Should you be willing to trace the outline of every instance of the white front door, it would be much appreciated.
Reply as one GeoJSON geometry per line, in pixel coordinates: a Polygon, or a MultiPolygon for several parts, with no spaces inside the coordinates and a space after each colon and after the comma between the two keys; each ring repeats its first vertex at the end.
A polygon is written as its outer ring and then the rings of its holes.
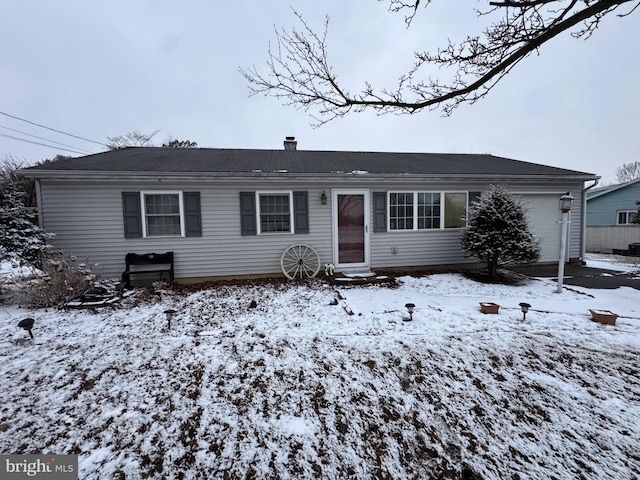
{"type": "Polygon", "coordinates": [[[333,252],[335,267],[343,269],[361,269],[369,267],[369,190],[332,190],[333,252]]]}

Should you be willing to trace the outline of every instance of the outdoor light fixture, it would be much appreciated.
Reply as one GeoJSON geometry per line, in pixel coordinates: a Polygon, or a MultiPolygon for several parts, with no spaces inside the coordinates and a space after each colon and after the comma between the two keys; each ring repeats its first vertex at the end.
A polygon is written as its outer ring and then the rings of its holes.
{"type": "Polygon", "coordinates": [[[561,196],[560,199],[560,210],[564,213],[568,212],[571,210],[574,199],[570,192],[567,192],[561,196]]]}
{"type": "Polygon", "coordinates": [[[25,329],[29,334],[31,338],[31,339],[35,339],[31,331],[34,323],[34,319],[32,318],[27,318],[22,320],[18,323],[18,327],[21,328],[25,329]]]}
{"type": "Polygon", "coordinates": [[[168,329],[172,328],[171,327],[171,320],[176,312],[172,309],[169,309],[164,311],[168,324],[168,329]]]}
{"type": "Polygon", "coordinates": [[[518,304],[520,306],[523,313],[523,321],[525,320],[527,312],[528,312],[531,305],[527,303],[523,302],[518,304]]]}
{"type": "Polygon", "coordinates": [[[414,311],[415,307],[415,304],[411,303],[407,303],[405,306],[410,316],[407,320],[407,318],[405,318],[402,320],[408,321],[412,321],[412,315],[414,311]]]}
{"type": "Polygon", "coordinates": [[[321,203],[322,205],[326,205],[327,203],[327,197],[325,192],[323,189],[323,191],[320,198],[321,199],[321,203]]]}
{"type": "Polygon", "coordinates": [[[568,218],[572,205],[574,199],[570,192],[567,192],[560,197],[559,208],[562,212],[561,227],[561,235],[560,254],[558,268],[558,278],[557,293],[562,293],[564,270],[564,266],[566,254],[567,237],[568,223],[569,223],[568,218]]]}

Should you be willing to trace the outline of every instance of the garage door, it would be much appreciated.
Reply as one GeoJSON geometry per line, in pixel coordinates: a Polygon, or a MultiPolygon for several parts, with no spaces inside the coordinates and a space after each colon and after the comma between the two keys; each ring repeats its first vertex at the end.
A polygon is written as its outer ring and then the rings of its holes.
{"type": "Polygon", "coordinates": [[[560,221],[561,217],[561,213],[559,209],[559,195],[521,195],[522,203],[527,210],[527,216],[530,227],[541,243],[541,254],[539,262],[556,262],[559,260],[560,238],[561,226],[560,221]]]}

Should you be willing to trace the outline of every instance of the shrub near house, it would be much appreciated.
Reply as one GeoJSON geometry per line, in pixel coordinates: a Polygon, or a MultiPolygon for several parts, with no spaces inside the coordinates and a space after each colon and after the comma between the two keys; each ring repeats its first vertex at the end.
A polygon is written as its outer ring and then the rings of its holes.
{"type": "Polygon", "coordinates": [[[538,241],[531,231],[526,216],[526,211],[515,196],[504,186],[492,186],[490,190],[481,195],[479,199],[469,207],[467,220],[468,228],[463,234],[461,242],[463,249],[480,260],[486,263],[490,278],[495,278],[498,265],[512,263],[526,263],[536,261],[540,255],[540,246],[538,241]]]}

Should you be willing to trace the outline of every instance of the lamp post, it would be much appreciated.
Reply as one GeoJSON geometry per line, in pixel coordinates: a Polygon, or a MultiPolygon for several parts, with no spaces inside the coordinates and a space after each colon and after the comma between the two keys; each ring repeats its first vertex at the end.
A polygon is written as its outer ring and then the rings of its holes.
{"type": "Polygon", "coordinates": [[[561,224],[561,231],[560,254],[558,269],[558,274],[557,293],[562,293],[564,272],[564,268],[566,253],[568,221],[569,212],[571,211],[572,204],[574,199],[570,192],[567,192],[560,197],[559,207],[562,213],[561,224]]]}

